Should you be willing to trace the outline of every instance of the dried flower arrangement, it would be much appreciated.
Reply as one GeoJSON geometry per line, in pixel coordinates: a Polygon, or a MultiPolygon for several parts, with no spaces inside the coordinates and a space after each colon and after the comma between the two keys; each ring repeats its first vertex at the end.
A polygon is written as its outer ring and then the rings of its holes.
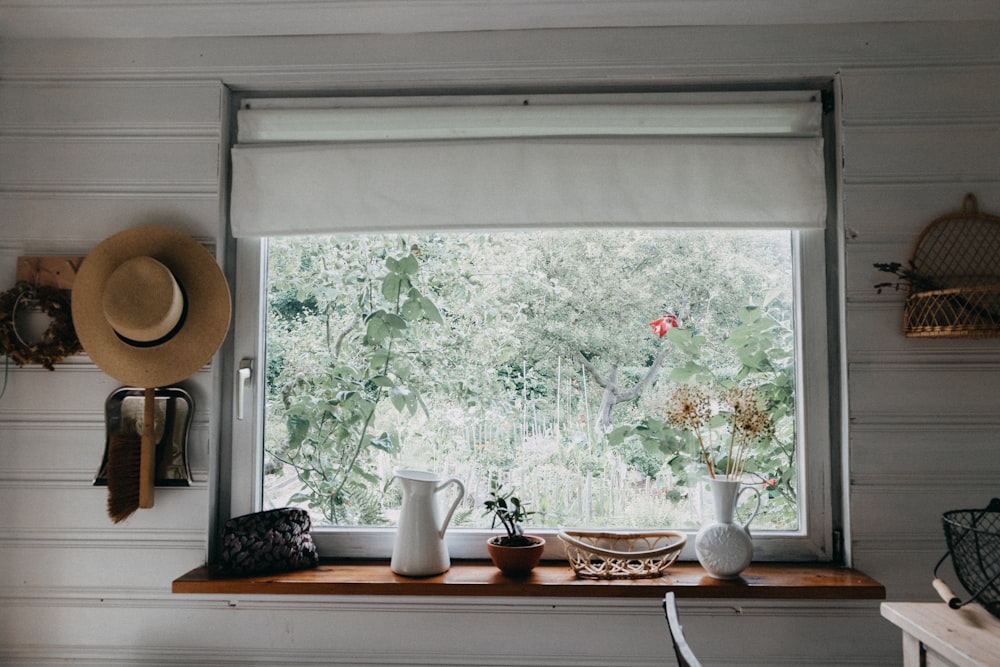
{"type": "Polygon", "coordinates": [[[879,295],[886,288],[892,288],[897,291],[904,288],[913,291],[923,291],[937,288],[934,283],[929,277],[919,273],[913,261],[909,260],[905,266],[899,262],[874,263],[873,266],[880,271],[895,275],[898,280],[875,283],[874,287],[879,295]]]}
{"type": "Polygon", "coordinates": [[[754,387],[736,387],[725,390],[716,398],[702,386],[682,384],[676,387],[666,402],[666,421],[674,427],[691,431],[697,439],[709,476],[714,479],[720,474],[727,479],[739,479],[744,475],[747,458],[755,445],[765,443],[773,439],[775,428],[774,421],[754,387]],[[713,427],[722,422],[729,434],[728,441],[713,442],[713,427]]]}

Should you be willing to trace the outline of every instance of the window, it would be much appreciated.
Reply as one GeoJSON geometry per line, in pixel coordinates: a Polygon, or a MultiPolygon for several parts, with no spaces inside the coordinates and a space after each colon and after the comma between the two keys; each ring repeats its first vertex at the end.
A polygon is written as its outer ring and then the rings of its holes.
{"type": "Polygon", "coordinates": [[[237,403],[231,469],[230,514],[292,503],[310,507],[320,548],[326,554],[387,557],[392,549],[393,467],[418,467],[461,477],[477,500],[456,514],[449,540],[453,557],[483,556],[482,498],[493,481],[512,486],[536,509],[533,529],[572,526],[697,528],[704,468],[698,462],[692,434],[669,425],[664,408],[678,381],[714,387],[748,381],[766,390],[776,415],[777,440],[757,457],[748,479],[766,490],[765,516],[754,523],[757,553],[763,557],[820,558],[829,550],[829,460],[825,272],[804,269],[824,265],[825,201],[819,115],[813,95],[782,93],[780,99],[641,96],[637,101],[584,98],[481,99],[396,101],[258,100],[243,102],[234,156],[233,225],[237,241],[236,356],[258,362],[251,396],[237,403]],[[681,327],[668,331],[656,323],[664,316],[679,316],[681,327]],[[539,114],[521,116],[525,103],[539,114]]]}

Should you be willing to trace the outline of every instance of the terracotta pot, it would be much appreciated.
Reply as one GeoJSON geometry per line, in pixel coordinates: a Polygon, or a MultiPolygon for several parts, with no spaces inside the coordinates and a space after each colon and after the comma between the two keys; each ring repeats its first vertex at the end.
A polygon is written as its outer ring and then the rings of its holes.
{"type": "Polygon", "coordinates": [[[541,537],[530,535],[524,535],[535,543],[527,546],[505,546],[495,543],[503,536],[494,536],[487,541],[488,552],[495,566],[505,574],[517,576],[527,574],[539,563],[545,547],[545,540],[541,537]]]}

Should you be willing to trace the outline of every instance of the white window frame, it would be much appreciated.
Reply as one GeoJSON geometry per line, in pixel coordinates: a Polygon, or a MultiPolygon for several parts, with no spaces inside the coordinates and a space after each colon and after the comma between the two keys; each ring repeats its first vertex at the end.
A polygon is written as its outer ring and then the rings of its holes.
{"type": "MultiPolygon", "coordinates": [[[[805,481],[805,493],[799,494],[801,524],[798,531],[775,533],[757,531],[753,534],[755,560],[792,561],[830,561],[839,556],[833,528],[833,430],[839,422],[831,418],[838,395],[830,386],[835,355],[831,355],[829,321],[836,321],[837,292],[828,288],[827,266],[831,219],[826,229],[793,230],[793,287],[795,291],[797,348],[796,369],[799,394],[797,403],[798,479],[805,481]]],[[[263,377],[265,308],[263,283],[266,273],[266,239],[230,237],[235,279],[231,368],[235,377],[229,394],[229,447],[223,447],[218,495],[219,525],[227,518],[262,509],[263,445],[263,377]],[[249,363],[255,366],[248,381],[238,370],[249,363]]],[[[322,557],[388,559],[391,555],[395,534],[393,527],[313,527],[312,534],[322,557]]],[[[446,537],[451,558],[486,558],[485,541],[496,531],[451,528],[446,537]]],[[[545,558],[565,559],[565,553],[553,530],[532,530],[549,538],[545,558]]],[[[694,560],[693,532],[680,558],[694,560]]]]}

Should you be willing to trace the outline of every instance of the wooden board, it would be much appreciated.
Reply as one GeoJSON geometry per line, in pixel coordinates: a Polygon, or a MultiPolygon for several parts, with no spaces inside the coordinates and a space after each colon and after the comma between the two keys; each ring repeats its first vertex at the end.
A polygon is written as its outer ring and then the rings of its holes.
{"type": "Polygon", "coordinates": [[[54,287],[66,290],[71,290],[75,281],[76,273],[84,258],[80,257],[34,257],[26,256],[17,258],[16,277],[16,282],[27,282],[39,287],[54,287]]]}
{"type": "Polygon", "coordinates": [[[458,561],[444,574],[423,578],[409,578],[394,574],[386,561],[342,561],[330,560],[313,569],[257,576],[228,577],[207,566],[194,569],[172,582],[172,593],[202,594],[385,595],[552,597],[585,598],[658,598],[673,590],[677,597],[737,599],[801,599],[881,600],[885,598],[885,589],[880,583],[857,571],[824,564],[759,563],[750,566],[737,581],[725,581],[709,578],[699,564],[686,562],[672,565],[663,577],[629,580],[578,580],[567,564],[559,562],[543,563],[526,578],[511,578],[502,574],[491,563],[482,561],[458,561]]]}

